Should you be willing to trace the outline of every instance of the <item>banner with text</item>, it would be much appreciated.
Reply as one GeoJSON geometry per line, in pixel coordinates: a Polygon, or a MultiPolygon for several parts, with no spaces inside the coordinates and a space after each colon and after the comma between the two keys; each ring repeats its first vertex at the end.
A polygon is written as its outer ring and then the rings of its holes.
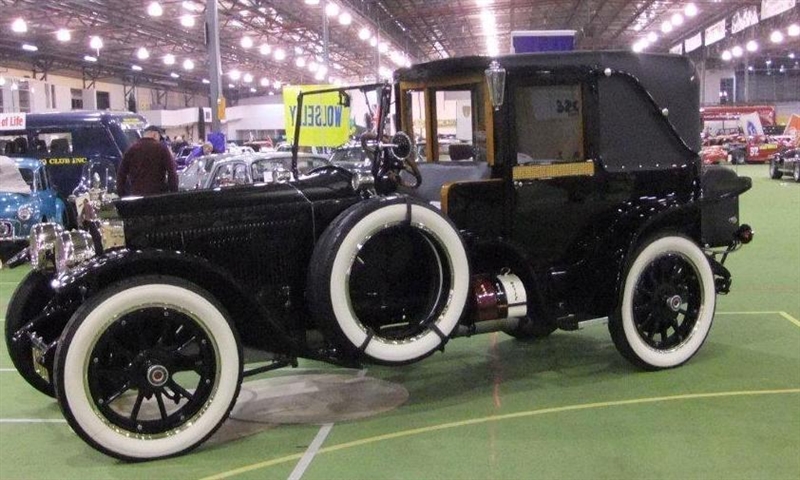
{"type": "MultiPolygon", "coordinates": [[[[299,117],[301,129],[298,145],[303,146],[334,147],[342,145],[348,141],[350,128],[350,108],[341,104],[339,92],[331,92],[322,94],[304,95],[302,108],[299,117]]],[[[298,117],[297,104],[298,93],[326,89],[335,87],[324,85],[284,86],[283,91],[286,135],[288,143],[294,143],[295,125],[298,117]]]]}
{"type": "Polygon", "coordinates": [[[0,130],[24,130],[26,127],[26,113],[0,113],[0,130]]]}
{"type": "Polygon", "coordinates": [[[796,0],[762,0],[761,11],[761,20],[766,19],[792,9],[796,7],[796,0]]]}
{"type": "Polygon", "coordinates": [[[725,19],[724,19],[706,28],[705,33],[705,45],[708,46],[721,40],[725,38],[726,34],[726,23],[725,19]]]}

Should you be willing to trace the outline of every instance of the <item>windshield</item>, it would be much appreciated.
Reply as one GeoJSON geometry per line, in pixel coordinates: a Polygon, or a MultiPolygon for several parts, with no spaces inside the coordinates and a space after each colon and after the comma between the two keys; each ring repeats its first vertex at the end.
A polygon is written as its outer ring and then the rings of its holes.
{"type": "Polygon", "coordinates": [[[14,160],[8,157],[0,156],[0,191],[4,192],[29,194],[32,189],[34,175],[32,170],[25,168],[19,168],[14,160]]]}
{"type": "MultiPolygon", "coordinates": [[[[304,87],[298,86],[287,89],[285,96],[287,112],[287,140],[293,147],[293,154],[307,147],[322,149],[336,148],[345,145],[360,145],[361,136],[366,133],[376,133],[381,127],[387,135],[390,131],[389,98],[392,89],[386,84],[367,84],[339,88],[323,86],[304,87]],[[382,113],[379,108],[381,104],[385,105],[382,113]]],[[[334,152],[331,161],[360,162],[364,157],[359,148],[344,148],[334,152]]],[[[300,172],[294,167],[293,173],[296,177],[300,172]]]]}

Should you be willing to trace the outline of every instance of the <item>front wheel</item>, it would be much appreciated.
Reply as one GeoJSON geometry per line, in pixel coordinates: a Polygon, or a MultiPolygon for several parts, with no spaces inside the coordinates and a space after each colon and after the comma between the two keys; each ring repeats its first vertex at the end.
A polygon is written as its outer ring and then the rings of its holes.
{"type": "Polygon", "coordinates": [[[86,442],[103,453],[125,460],[147,460],[176,455],[192,449],[210,437],[227,417],[237,397],[242,377],[242,349],[223,307],[209,294],[193,284],[177,278],[157,276],[141,276],[112,285],[89,300],[76,311],[66,328],[56,353],[55,378],[57,397],[63,413],[72,429],[86,442]]]}
{"type": "Polygon", "coordinates": [[[778,161],[774,157],[770,161],[769,170],[769,174],[771,179],[780,179],[783,174],[779,169],[778,161]]]}
{"type": "Polygon", "coordinates": [[[50,277],[36,270],[32,270],[23,278],[10,298],[5,319],[5,340],[13,365],[28,384],[48,396],[55,397],[53,384],[38,374],[34,362],[31,340],[27,332],[21,330],[27,322],[39,315],[53,296],[53,292],[50,286],[50,277]]]}
{"type": "Polygon", "coordinates": [[[609,320],[609,329],[613,342],[621,354],[633,364],[647,370],[656,370],[676,367],[688,361],[700,348],[708,335],[714,317],[716,296],[713,274],[708,260],[700,248],[689,239],[681,236],[662,236],[646,244],[634,255],[626,273],[619,307],[609,320]]]}

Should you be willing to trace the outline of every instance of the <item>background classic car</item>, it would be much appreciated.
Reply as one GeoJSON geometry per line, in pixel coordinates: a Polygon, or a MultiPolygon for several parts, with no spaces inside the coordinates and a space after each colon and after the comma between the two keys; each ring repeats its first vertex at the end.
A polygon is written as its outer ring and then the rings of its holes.
{"type": "Polygon", "coordinates": [[[785,175],[790,175],[795,182],[800,182],[800,148],[792,148],[776,154],[770,159],[770,177],[773,179],[781,179],[785,175]]]}
{"type": "Polygon", "coordinates": [[[53,188],[43,162],[38,159],[28,158],[11,158],[0,155],[0,260],[4,261],[26,245],[31,228],[35,223],[51,221],[64,225],[67,217],[66,206],[53,188]]]}
{"type": "MultiPolygon", "coordinates": [[[[750,228],[738,222],[738,196],[750,188],[750,180],[722,167],[701,166],[697,75],[686,57],[615,52],[575,52],[448,59],[397,71],[395,83],[352,87],[375,95],[381,113],[376,132],[362,136],[362,146],[372,158],[372,182],[334,165],[301,178],[294,158],[291,181],[121,200],[115,203],[117,228],[124,233],[124,247],[105,248],[76,231],[51,238],[44,226],[28,253],[35,267],[13,294],[6,317],[6,340],[16,369],[32,386],[55,397],[71,428],[94,449],[124,460],[145,460],[181,454],[204,442],[227,417],[237,397],[242,377],[295,364],[298,357],[354,366],[366,361],[397,366],[421,360],[460,336],[499,331],[524,339],[545,337],[556,329],[575,330],[586,322],[607,321],[612,342],[626,359],[647,371],[678,367],[696,355],[710,331],[718,295],[730,292],[731,274],[723,264],[729,253],[753,238],[750,228]],[[426,180],[414,160],[413,137],[427,138],[427,161],[439,161],[439,125],[434,121],[415,133],[415,119],[432,117],[437,101],[413,102],[415,96],[437,97],[438,91],[457,91],[470,102],[472,116],[460,134],[470,138],[479,175],[465,175],[458,169],[443,170],[429,196],[439,189],[440,211],[418,196],[426,180]],[[244,371],[244,346],[270,354],[271,363],[244,371]],[[392,93],[397,101],[396,125],[409,134],[388,132],[392,93]]],[[[336,88],[343,107],[357,96],[336,88]]],[[[327,90],[299,94],[298,116],[304,101],[327,90]]],[[[89,223],[92,238],[103,238],[101,225],[89,223]]],[[[301,120],[297,118],[294,138],[300,138],[301,120]]]]}

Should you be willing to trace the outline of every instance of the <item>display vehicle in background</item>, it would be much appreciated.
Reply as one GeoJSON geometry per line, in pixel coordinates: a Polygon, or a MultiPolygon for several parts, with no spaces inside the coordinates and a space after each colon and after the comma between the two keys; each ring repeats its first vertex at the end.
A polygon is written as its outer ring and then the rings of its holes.
{"type": "Polygon", "coordinates": [[[41,160],[32,158],[11,158],[0,155],[0,262],[5,261],[27,246],[32,226],[42,222],[52,222],[62,225],[67,223],[66,205],[53,188],[44,164],[41,160]]]}
{"type": "Polygon", "coordinates": [[[376,131],[360,138],[372,161],[370,178],[330,165],[301,177],[295,159],[290,181],[119,200],[84,232],[55,233],[48,223],[37,226],[29,252],[33,268],[10,299],[5,325],[8,350],[18,372],[34,387],[55,397],[71,428],[94,449],[124,460],[145,460],[181,454],[205,441],[227,419],[245,376],[294,365],[299,357],[352,366],[368,363],[403,365],[425,359],[459,337],[501,330],[520,339],[544,338],[558,328],[569,330],[606,321],[614,345],[628,361],[648,371],[682,366],[698,352],[712,327],[717,295],[728,293],[732,276],[723,264],[729,253],[752,238],[752,230],[739,222],[738,196],[750,188],[751,180],[723,167],[703,167],[699,155],[698,75],[686,57],[619,52],[560,53],[447,59],[396,71],[394,83],[305,92],[298,96],[294,138],[303,138],[302,111],[316,96],[335,91],[342,110],[365,91],[374,92],[380,114],[376,131]],[[470,139],[476,175],[466,175],[458,168],[425,178],[440,155],[438,122],[425,122],[425,132],[414,132],[415,121],[451,109],[441,92],[454,92],[469,108],[469,120],[459,126],[459,138],[470,139]],[[270,364],[245,370],[243,347],[269,353],[270,364]],[[416,165],[412,138],[426,137],[427,163],[416,165]],[[397,118],[389,121],[392,99],[397,118]],[[112,225],[119,235],[105,234],[112,225]]]}
{"type": "Polygon", "coordinates": [[[773,157],[770,161],[770,177],[773,179],[780,179],[785,175],[791,176],[795,182],[800,182],[800,148],[792,148],[776,154],[773,157]]]}
{"type": "Polygon", "coordinates": [[[30,113],[6,114],[20,118],[16,125],[0,127],[0,153],[13,157],[33,157],[42,160],[46,166],[53,185],[65,200],[81,182],[84,166],[88,164],[101,164],[116,171],[123,154],[129,146],[141,137],[141,132],[146,124],[143,116],[127,112],[87,111],[72,111],[74,112],[30,113]]]}
{"type": "MultiPolygon", "coordinates": [[[[260,152],[255,154],[237,155],[215,162],[208,176],[204,179],[199,188],[207,189],[257,183],[267,183],[287,181],[291,179],[292,156],[290,152],[260,152]]],[[[298,172],[303,175],[317,168],[328,166],[330,162],[325,157],[306,154],[298,154],[296,159],[298,172]]]]}
{"type": "Polygon", "coordinates": [[[761,135],[755,136],[743,136],[739,139],[725,144],[728,154],[728,161],[733,164],[758,163],[764,163],[769,162],[774,155],[779,152],[781,145],[775,140],[770,137],[761,135]]]}
{"type": "Polygon", "coordinates": [[[728,161],[728,152],[722,145],[708,145],[701,148],[700,154],[703,164],[710,165],[722,164],[728,161]]]}

